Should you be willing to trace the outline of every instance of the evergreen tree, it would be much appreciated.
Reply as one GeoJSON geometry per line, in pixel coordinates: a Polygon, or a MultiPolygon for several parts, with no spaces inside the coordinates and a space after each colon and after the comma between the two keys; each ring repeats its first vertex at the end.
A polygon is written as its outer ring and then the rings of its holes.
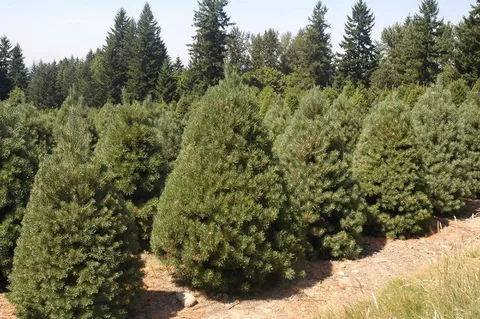
{"type": "Polygon", "coordinates": [[[56,131],[57,144],[53,156],[46,157],[42,163],[35,182],[24,219],[22,233],[15,251],[14,268],[12,273],[9,298],[16,306],[18,316],[24,318],[125,318],[134,305],[142,286],[141,264],[137,239],[134,233],[133,216],[126,210],[123,200],[106,177],[104,168],[91,159],[91,137],[84,119],[85,109],[81,104],[66,110],[67,116],[65,126],[56,131]]]}
{"type": "Polygon", "coordinates": [[[182,132],[179,120],[166,110],[160,111],[150,106],[135,103],[134,105],[106,106],[97,114],[97,130],[100,138],[95,150],[98,160],[108,168],[108,175],[126,200],[131,202],[130,208],[134,213],[141,232],[142,248],[148,249],[150,235],[152,223],[152,216],[150,211],[153,201],[160,195],[167,177],[170,172],[172,164],[179,152],[179,138],[182,132]]]}
{"type": "Polygon", "coordinates": [[[5,35],[0,38],[0,101],[8,98],[9,93],[12,88],[12,85],[10,77],[11,51],[11,44],[9,40],[5,35]]]}
{"type": "Polygon", "coordinates": [[[157,85],[156,90],[156,95],[160,101],[167,103],[175,102],[179,99],[177,87],[178,76],[175,75],[171,62],[169,57],[167,57],[164,62],[158,77],[157,85]]]}
{"type": "Polygon", "coordinates": [[[25,106],[21,105],[11,105],[0,102],[0,214],[0,282],[5,282],[12,268],[13,253],[16,242],[20,234],[21,223],[26,205],[29,197],[30,189],[34,179],[38,164],[38,160],[36,155],[34,141],[30,136],[30,131],[25,120],[25,114],[22,114],[25,106]]]}
{"type": "Polygon", "coordinates": [[[78,83],[78,71],[80,62],[78,58],[71,57],[62,59],[57,65],[57,79],[58,91],[57,93],[61,102],[65,101],[68,96],[69,96],[70,90],[75,89],[78,83]]]}
{"type": "Polygon", "coordinates": [[[237,71],[247,71],[250,67],[250,58],[248,54],[250,34],[243,32],[237,27],[233,27],[231,31],[229,36],[227,58],[228,62],[235,67],[237,71]]]}
{"type": "Polygon", "coordinates": [[[164,43],[160,36],[161,29],[157,24],[148,2],[143,9],[138,22],[136,30],[135,51],[130,62],[129,77],[127,88],[132,97],[137,100],[144,100],[149,95],[154,95],[160,71],[164,62],[167,57],[167,51],[164,43]]]}
{"type": "Polygon", "coordinates": [[[431,217],[432,211],[428,196],[428,187],[424,179],[425,170],[415,137],[411,120],[410,107],[398,100],[395,95],[391,95],[384,101],[378,104],[367,117],[354,154],[353,163],[354,176],[358,181],[365,196],[368,212],[367,226],[371,232],[379,232],[393,238],[418,234],[424,230],[426,221],[431,217]]]}
{"type": "Polygon", "coordinates": [[[426,84],[434,82],[441,69],[440,60],[442,53],[439,44],[439,39],[442,35],[444,26],[443,19],[439,21],[438,17],[439,9],[437,0],[423,0],[420,6],[420,12],[414,18],[413,23],[415,30],[420,35],[420,41],[413,43],[415,45],[414,49],[417,54],[416,58],[418,59],[420,65],[419,74],[420,83],[426,84]]]}
{"type": "Polygon", "coordinates": [[[371,76],[375,70],[377,62],[376,57],[376,49],[371,38],[371,34],[374,24],[375,17],[363,0],[358,0],[353,7],[352,11],[352,15],[347,17],[348,21],[345,25],[345,35],[340,45],[344,52],[340,57],[339,67],[339,75],[346,80],[350,80],[355,85],[360,85],[369,86],[371,76]]]}
{"type": "Polygon", "coordinates": [[[193,44],[190,45],[190,51],[191,59],[190,63],[197,88],[202,94],[210,86],[216,85],[224,76],[223,72],[224,62],[227,55],[227,49],[229,38],[226,28],[231,25],[230,18],[224,10],[228,3],[228,0],[198,0],[199,9],[194,12],[194,26],[196,29],[196,33],[193,37],[193,44]]]}
{"type": "Polygon", "coordinates": [[[9,70],[9,75],[13,89],[16,87],[22,90],[26,90],[28,85],[28,71],[25,65],[24,60],[23,51],[18,43],[11,51],[11,58],[9,70]]]}
{"type": "Polygon", "coordinates": [[[312,15],[309,19],[310,23],[307,27],[306,32],[306,38],[308,45],[309,74],[315,79],[315,84],[323,87],[332,83],[333,75],[333,67],[332,63],[333,57],[330,35],[326,30],[330,27],[326,20],[325,16],[327,12],[326,6],[319,0],[315,7],[312,15]]]}
{"type": "Polygon", "coordinates": [[[114,27],[107,33],[106,42],[100,55],[100,61],[99,66],[95,75],[95,79],[104,90],[104,95],[106,98],[114,103],[120,103],[121,99],[121,89],[126,86],[128,78],[128,68],[130,58],[128,54],[128,47],[127,34],[130,20],[125,9],[121,8],[117,13],[114,20],[114,27]]]}
{"type": "Polygon", "coordinates": [[[311,244],[320,255],[327,257],[344,257],[353,258],[357,257],[361,250],[355,241],[361,232],[365,219],[362,209],[362,200],[358,185],[354,181],[349,167],[349,163],[345,157],[346,146],[338,133],[339,123],[337,118],[324,116],[329,107],[328,103],[321,95],[321,91],[315,90],[307,94],[292,119],[284,134],[280,136],[275,144],[275,150],[278,155],[292,195],[292,206],[297,210],[301,220],[305,220],[308,225],[308,237],[311,244]]]}
{"type": "Polygon", "coordinates": [[[38,65],[34,65],[31,74],[31,81],[29,87],[29,95],[30,99],[37,108],[42,109],[54,109],[59,108],[62,102],[62,97],[59,93],[61,92],[59,88],[57,80],[58,74],[58,67],[56,62],[50,63],[43,63],[41,60],[38,65]]]}
{"type": "Polygon", "coordinates": [[[475,5],[472,5],[472,9],[467,17],[464,17],[463,21],[459,23],[456,29],[458,43],[457,41],[458,52],[455,65],[470,85],[474,84],[476,80],[480,78],[480,0],[477,0],[475,5]]]}
{"type": "Polygon", "coordinates": [[[100,107],[104,105],[105,100],[101,89],[98,85],[98,81],[95,81],[94,68],[95,59],[98,53],[94,53],[91,49],[84,59],[79,62],[78,71],[78,83],[76,87],[80,96],[83,96],[86,104],[91,107],[100,107]]]}
{"type": "Polygon", "coordinates": [[[272,141],[276,140],[278,136],[282,135],[287,127],[291,116],[291,109],[289,108],[281,97],[277,95],[270,104],[263,120],[263,123],[267,130],[272,141]]]}
{"type": "Polygon", "coordinates": [[[271,152],[271,143],[262,127],[258,113],[258,104],[253,90],[239,83],[239,79],[228,78],[218,86],[211,88],[196,107],[183,136],[182,149],[161,197],[152,234],[152,247],[156,255],[176,267],[177,273],[197,287],[220,291],[249,291],[260,286],[272,277],[291,279],[295,278],[297,261],[304,253],[301,245],[299,223],[294,214],[287,210],[288,204],[282,178],[271,152]]]}
{"type": "Polygon", "coordinates": [[[463,142],[457,106],[453,103],[450,92],[441,87],[434,89],[429,89],[419,100],[413,109],[413,125],[418,147],[426,169],[425,179],[429,187],[429,195],[435,211],[441,213],[455,212],[464,206],[467,197],[471,195],[468,179],[469,165],[467,151],[463,142]]]}
{"type": "Polygon", "coordinates": [[[178,55],[172,67],[172,71],[177,75],[180,76],[181,74],[184,70],[184,66],[182,62],[182,61],[178,55]]]}
{"type": "Polygon", "coordinates": [[[253,70],[257,70],[263,68],[278,69],[279,65],[280,49],[280,42],[279,35],[278,31],[272,29],[268,29],[262,34],[255,35],[251,37],[250,53],[252,66],[253,70]]]}

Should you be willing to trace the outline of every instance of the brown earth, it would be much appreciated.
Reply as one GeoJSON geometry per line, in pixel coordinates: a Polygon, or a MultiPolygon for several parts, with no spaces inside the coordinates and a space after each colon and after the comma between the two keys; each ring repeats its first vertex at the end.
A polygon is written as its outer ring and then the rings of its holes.
{"type": "MultiPolygon", "coordinates": [[[[434,226],[429,237],[401,241],[367,238],[361,240],[365,249],[362,258],[354,261],[310,261],[305,264],[306,277],[298,280],[288,288],[282,287],[271,289],[247,299],[231,297],[226,295],[209,296],[178,285],[171,276],[171,270],[160,263],[151,255],[144,255],[146,276],[144,281],[148,289],[135,319],[186,318],[238,319],[295,318],[311,318],[322,312],[339,310],[343,306],[357,300],[371,298],[372,292],[376,292],[387,282],[396,277],[408,275],[446,253],[455,245],[465,246],[480,243],[480,218],[471,218],[456,220],[438,220],[438,226],[434,226]],[[190,292],[196,296],[199,304],[186,310],[176,301],[175,292],[190,292]]],[[[14,308],[6,299],[4,295],[0,293],[0,319],[14,318],[14,308]]],[[[468,211],[470,216],[480,213],[480,201],[469,204],[468,211]]]]}

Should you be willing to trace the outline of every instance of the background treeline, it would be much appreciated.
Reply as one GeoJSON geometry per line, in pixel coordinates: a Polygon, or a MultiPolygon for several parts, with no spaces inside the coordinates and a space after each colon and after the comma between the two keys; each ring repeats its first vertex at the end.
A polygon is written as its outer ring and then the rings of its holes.
{"type": "Polygon", "coordinates": [[[10,288],[9,298],[16,304],[19,318],[123,318],[134,308],[142,289],[141,252],[148,249],[176,269],[177,275],[195,287],[211,291],[251,292],[274,280],[288,281],[302,275],[301,262],[304,258],[357,258],[363,249],[357,242],[361,234],[404,238],[428,232],[432,216],[456,213],[480,191],[480,0],[457,27],[439,20],[437,1],[423,0],[418,14],[384,30],[381,43],[374,44],[370,36],[374,17],[363,0],[355,4],[346,26],[342,55],[332,54],[325,6],[319,0],[307,26],[294,36],[270,30],[258,35],[245,34],[232,25],[225,11],[226,0],[202,0],[193,18],[197,32],[192,41],[189,67],[169,57],[148,3],[137,22],[120,9],[103,48],[83,59],[65,59],[57,63],[37,63],[30,72],[25,67],[19,45],[12,49],[6,36],[0,42],[0,81],[4,102],[0,102],[0,278],[10,288]]]}

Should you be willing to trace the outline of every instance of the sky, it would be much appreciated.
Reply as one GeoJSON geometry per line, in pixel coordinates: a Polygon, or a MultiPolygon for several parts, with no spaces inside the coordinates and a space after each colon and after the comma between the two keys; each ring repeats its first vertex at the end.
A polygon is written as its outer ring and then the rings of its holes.
{"type": "MultiPolygon", "coordinates": [[[[0,0],[0,35],[6,35],[12,43],[19,43],[23,50],[27,66],[36,61],[42,60],[48,62],[72,56],[83,57],[91,49],[95,49],[103,45],[108,31],[113,25],[114,16],[120,7],[125,8],[128,14],[137,20],[146,1],[131,0],[0,0]]],[[[306,26],[317,0],[230,0],[226,10],[232,20],[241,30],[258,34],[269,28],[277,29],[280,33],[289,32],[296,33],[299,28],[306,26]]],[[[195,31],[192,25],[194,11],[197,7],[197,0],[150,0],[149,3],[162,31],[161,35],[172,58],[179,56],[185,62],[189,61],[187,44],[191,43],[191,38],[195,31]]],[[[376,23],[372,35],[374,39],[379,39],[382,29],[397,22],[402,22],[407,15],[416,13],[421,0],[365,0],[375,15],[376,23]]],[[[328,9],[327,19],[331,27],[330,31],[334,50],[337,51],[343,36],[344,25],[356,0],[322,0],[328,9]]],[[[440,14],[447,21],[457,23],[470,9],[475,0],[439,0],[440,14]]]]}

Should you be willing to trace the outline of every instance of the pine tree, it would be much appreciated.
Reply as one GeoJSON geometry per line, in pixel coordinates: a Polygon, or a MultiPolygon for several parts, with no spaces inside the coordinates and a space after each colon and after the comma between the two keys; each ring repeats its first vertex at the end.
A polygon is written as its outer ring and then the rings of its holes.
{"type": "Polygon", "coordinates": [[[305,220],[308,225],[308,239],[317,252],[322,256],[339,258],[344,257],[353,258],[357,257],[361,250],[355,241],[361,232],[365,219],[362,209],[362,200],[358,185],[354,182],[348,162],[345,157],[346,146],[341,136],[337,134],[339,130],[338,118],[325,116],[329,105],[318,90],[313,90],[306,95],[300,104],[284,134],[277,138],[274,150],[278,155],[289,187],[292,194],[292,206],[297,210],[301,220],[305,220]]]}
{"type": "Polygon", "coordinates": [[[434,89],[430,89],[419,99],[412,112],[414,130],[417,140],[418,147],[426,169],[425,178],[429,188],[429,195],[433,206],[436,212],[443,213],[455,212],[464,206],[467,197],[471,195],[468,179],[469,164],[467,151],[463,142],[457,106],[453,103],[450,92],[442,87],[434,89]]]}
{"type": "Polygon", "coordinates": [[[477,0],[475,5],[472,5],[472,9],[467,17],[464,17],[463,21],[460,22],[456,29],[458,42],[457,41],[458,53],[456,57],[455,65],[470,85],[474,84],[476,80],[480,78],[480,0],[477,0]]]}
{"type": "Polygon", "coordinates": [[[133,216],[126,210],[123,200],[106,177],[104,168],[91,158],[91,137],[84,119],[85,108],[80,104],[65,110],[67,118],[64,126],[56,131],[57,145],[53,155],[45,158],[38,173],[24,219],[22,233],[15,251],[14,268],[12,273],[9,298],[16,306],[18,316],[24,318],[126,318],[128,313],[134,306],[142,285],[141,263],[138,244],[134,231],[133,216]]]}
{"type": "Polygon", "coordinates": [[[100,55],[100,61],[99,66],[95,75],[95,79],[104,90],[106,99],[111,101],[114,103],[120,103],[121,99],[121,89],[126,86],[128,78],[128,71],[129,61],[127,35],[130,20],[125,9],[120,8],[115,16],[114,27],[107,33],[106,42],[100,55]]]}
{"type": "Polygon", "coordinates": [[[332,63],[333,57],[330,34],[326,31],[330,27],[326,20],[325,16],[327,12],[326,6],[319,0],[315,7],[312,15],[309,19],[310,23],[307,27],[306,32],[306,36],[308,47],[309,72],[313,79],[315,79],[315,84],[324,87],[332,83],[333,75],[333,67],[332,63]]]}
{"type": "Polygon", "coordinates": [[[276,140],[278,136],[282,135],[287,127],[292,114],[291,113],[291,109],[289,108],[281,97],[277,95],[277,96],[271,103],[267,111],[263,120],[263,123],[267,130],[272,141],[276,140]]]}
{"type": "Polygon", "coordinates": [[[143,100],[149,95],[154,95],[160,71],[164,62],[167,57],[167,51],[164,43],[160,36],[161,29],[154,17],[148,2],[144,7],[140,16],[136,29],[135,51],[130,62],[129,73],[129,78],[127,88],[134,99],[139,100],[143,100]]]}
{"type": "Polygon", "coordinates": [[[194,26],[196,29],[196,33],[193,37],[193,44],[190,45],[190,51],[191,59],[190,63],[197,88],[202,93],[206,91],[209,86],[216,85],[224,76],[223,71],[224,63],[227,53],[227,48],[229,37],[226,28],[231,25],[230,18],[224,10],[228,3],[228,0],[198,0],[199,9],[194,12],[194,26]]]}
{"type": "Polygon", "coordinates": [[[424,230],[425,224],[432,215],[431,205],[428,196],[428,187],[424,179],[425,170],[415,137],[411,120],[410,107],[401,101],[394,95],[390,95],[386,100],[378,104],[367,117],[354,154],[353,163],[354,176],[359,183],[366,200],[368,212],[367,227],[371,233],[378,232],[392,238],[403,237],[420,233],[424,230]]]}
{"type": "Polygon", "coordinates": [[[180,76],[181,74],[184,70],[184,66],[182,62],[182,61],[179,56],[177,56],[174,63],[172,67],[172,70],[176,75],[180,76]]]}
{"type": "Polygon", "coordinates": [[[13,89],[16,87],[26,91],[28,84],[28,71],[26,67],[24,62],[24,58],[22,50],[18,43],[11,51],[11,58],[9,70],[9,75],[13,89]]]}
{"type": "Polygon", "coordinates": [[[29,196],[30,190],[38,165],[37,153],[35,151],[35,142],[30,135],[32,133],[25,120],[24,111],[25,106],[21,105],[11,105],[0,102],[0,214],[0,282],[5,282],[12,268],[13,253],[16,242],[20,234],[21,224],[24,212],[29,196]]]}
{"type": "Polygon", "coordinates": [[[95,150],[96,158],[108,168],[108,175],[126,200],[132,203],[131,209],[134,213],[141,231],[142,248],[148,249],[150,235],[152,223],[152,217],[149,212],[151,201],[157,199],[163,189],[165,181],[171,169],[171,165],[178,155],[179,147],[172,140],[180,144],[178,136],[181,136],[181,126],[178,124],[179,120],[172,116],[171,112],[164,110],[160,111],[148,106],[135,103],[134,105],[106,106],[97,114],[97,131],[99,131],[99,141],[95,150]],[[164,130],[170,130],[166,134],[164,130]]]}
{"type": "Polygon", "coordinates": [[[345,35],[340,45],[344,52],[340,57],[341,59],[338,66],[340,76],[346,80],[350,80],[354,85],[358,85],[362,84],[368,87],[370,82],[370,78],[376,68],[377,61],[376,58],[376,49],[371,38],[371,34],[374,24],[375,17],[363,0],[358,0],[353,7],[352,11],[352,15],[347,17],[348,21],[345,25],[345,35]]]}
{"type": "Polygon", "coordinates": [[[5,35],[0,38],[0,101],[8,98],[9,93],[12,88],[12,85],[10,77],[11,49],[11,44],[9,40],[5,35]]]}
{"type": "Polygon", "coordinates": [[[253,90],[241,84],[238,78],[228,78],[219,85],[210,89],[194,111],[183,136],[182,150],[161,196],[152,234],[152,248],[157,256],[175,266],[178,274],[197,287],[220,291],[241,291],[246,292],[259,287],[269,279],[275,277],[290,279],[295,278],[297,261],[303,254],[299,232],[299,222],[289,210],[282,178],[271,152],[271,143],[262,127],[258,113],[258,104],[253,90]]]}
{"type": "Polygon", "coordinates": [[[57,94],[61,102],[65,101],[68,96],[70,91],[77,86],[78,82],[78,72],[80,62],[78,58],[70,57],[72,58],[65,58],[58,62],[57,67],[57,79],[58,90],[57,94]]]}

